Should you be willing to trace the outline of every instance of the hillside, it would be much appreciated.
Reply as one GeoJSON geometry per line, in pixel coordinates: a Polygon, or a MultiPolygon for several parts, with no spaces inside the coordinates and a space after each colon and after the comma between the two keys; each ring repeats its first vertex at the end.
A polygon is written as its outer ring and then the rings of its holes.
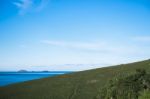
{"type": "Polygon", "coordinates": [[[98,95],[100,90],[108,81],[114,77],[119,76],[125,75],[129,75],[134,73],[136,69],[145,69],[149,74],[150,72],[150,60],[146,60],[146,61],[137,62],[128,64],[124,64],[102,68],[84,71],[74,73],[70,74],[67,74],[55,77],[50,77],[42,79],[25,82],[11,85],[4,87],[0,87],[0,99],[95,99],[97,95],[98,95]]]}

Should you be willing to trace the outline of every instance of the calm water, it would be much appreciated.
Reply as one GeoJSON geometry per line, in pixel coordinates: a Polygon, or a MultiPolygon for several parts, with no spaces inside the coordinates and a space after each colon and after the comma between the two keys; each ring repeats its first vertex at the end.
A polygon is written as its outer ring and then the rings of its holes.
{"type": "Polygon", "coordinates": [[[37,79],[43,78],[46,77],[54,76],[63,74],[68,73],[70,72],[44,72],[46,73],[42,72],[26,72],[24,73],[20,72],[22,73],[16,72],[0,72],[0,86],[4,86],[15,83],[26,81],[37,79]]]}

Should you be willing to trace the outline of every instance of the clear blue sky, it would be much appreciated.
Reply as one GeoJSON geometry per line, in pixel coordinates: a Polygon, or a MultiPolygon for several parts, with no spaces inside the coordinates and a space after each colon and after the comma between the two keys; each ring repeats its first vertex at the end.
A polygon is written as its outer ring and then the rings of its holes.
{"type": "Polygon", "coordinates": [[[150,0],[0,0],[0,71],[7,70],[17,70],[21,69],[34,70],[81,70],[99,67],[109,65],[115,64],[126,63],[150,58],[150,0]]]}

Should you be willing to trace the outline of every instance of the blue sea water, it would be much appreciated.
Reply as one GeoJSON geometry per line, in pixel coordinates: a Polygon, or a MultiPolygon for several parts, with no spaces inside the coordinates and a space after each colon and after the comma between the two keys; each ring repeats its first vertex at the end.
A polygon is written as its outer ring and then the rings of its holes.
{"type": "Polygon", "coordinates": [[[63,74],[68,73],[70,72],[0,72],[0,86],[6,86],[7,85],[16,83],[21,82],[27,81],[31,80],[38,79],[46,77],[50,77],[63,74]]]}

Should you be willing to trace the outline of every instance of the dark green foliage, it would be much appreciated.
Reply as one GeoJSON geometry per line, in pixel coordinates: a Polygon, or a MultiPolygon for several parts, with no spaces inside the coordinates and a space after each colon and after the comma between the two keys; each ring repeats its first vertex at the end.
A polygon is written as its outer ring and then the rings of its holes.
{"type": "Polygon", "coordinates": [[[146,90],[150,90],[150,74],[147,74],[145,70],[143,69],[137,69],[135,74],[133,74],[129,76],[122,78],[116,78],[112,80],[110,80],[106,86],[107,87],[105,87],[101,90],[100,91],[100,95],[97,97],[100,99],[139,99],[137,98],[141,95],[140,92],[142,92],[146,90]]]}
{"type": "MultiPolygon", "coordinates": [[[[129,64],[125,64],[116,66],[113,66],[102,68],[90,70],[78,72],[70,74],[61,75],[56,77],[50,77],[42,79],[25,82],[11,85],[3,87],[0,87],[0,99],[96,99],[100,96],[100,90],[106,85],[109,80],[113,78],[113,79],[109,85],[113,88],[110,90],[115,90],[116,87],[113,87],[114,83],[120,81],[118,78],[128,78],[129,80],[128,76],[133,75],[135,74],[135,70],[139,68],[140,69],[145,69],[149,75],[149,73],[150,73],[150,60],[146,60],[146,61],[137,62],[129,64]]],[[[112,91],[112,92],[113,93],[109,92],[108,96],[115,96],[116,91],[112,91]]],[[[147,86],[140,86],[143,87],[147,87],[149,88],[148,84],[147,80],[143,82],[147,86]]],[[[130,91],[130,93],[125,93],[130,96],[134,94],[134,92],[130,91]]],[[[103,96],[105,96],[105,91],[107,91],[108,90],[104,88],[104,93],[101,94],[103,96]]],[[[123,85],[127,85],[120,82],[120,84],[118,87],[123,85]]],[[[134,91],[135,90],[140,90],[135,86],[134,91]]],[[[136,80],[135,77],[130,77],[134,80],[136,80]]],[[[150,78],[147,74],[144,79],[149,77],[150,78]]],[[[138,83],[139,82],[135,82],[134,85],[138,83]]],[[[127,86],[128,84],[131,85],[128,82],[127,86]]],[[[128,88],[130,87],[126,87],[124,88],[128,88]]],[[[127,89],[122,90],[123,91],[127,89]]],[[[122,94],[121,91],[120,94],[122,94]]],[[[140,94],[142,93],[141,91],[140,94]]]]}

